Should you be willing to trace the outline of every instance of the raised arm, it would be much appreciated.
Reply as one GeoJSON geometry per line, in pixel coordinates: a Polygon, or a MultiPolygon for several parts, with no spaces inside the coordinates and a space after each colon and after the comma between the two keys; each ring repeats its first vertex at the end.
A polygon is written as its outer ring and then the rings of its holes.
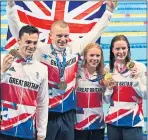
{"type": "Polygon", "coordinates": [[[46,136],[48,116],[48,105],[49,101],[48,96],[48,75],[47,68],[45,65],[45,71],[43,71],[44,73],[44,78],[40,86],[39,93],[37,99],[37,103],[36,118],[37,136],[37,140],[44,140],[46,136]]]}
{"type": "Polygon", "coordinates": [[[9,28],[13,36],[13,37],[18,38],[20,27],[21,29],[22,25],[19,19],[17,11],[16,6],[13,0],[7,0],[7,5],[6,9],[8,21],[9,28]]]}
{"type": "MultiPolygon", "coordinates": [[[[11,32],[13,37],[17,39],[19,34],[19,31],[23,25],[21,23],[17,12],[17,8],[13,0],[7,0],[7,9],[6,7],[7,11],[7,15],[9,28],[11,32]]],[[[37,48],[38,50],[39,46],[42,46],[47,45],[47,44],[40,41],[38,41],[37,48]]]]}
{"type": "Polygon", "coordinates": [[[90,32],[89,32],[82,38],[80,42],[81,42],[80,51],[80,52],[84,50],[83,49],[87,46],[86,45],[91,42],[96,42],[99,37],[101,36],[104,31],[105,27],[107,27],[112,16],[112,12],[113,12],[115,6],[114,5],[112,1],[106,1],[107,7],[106,11],[104,13],[101,18],[95,25],[90,32]]]}

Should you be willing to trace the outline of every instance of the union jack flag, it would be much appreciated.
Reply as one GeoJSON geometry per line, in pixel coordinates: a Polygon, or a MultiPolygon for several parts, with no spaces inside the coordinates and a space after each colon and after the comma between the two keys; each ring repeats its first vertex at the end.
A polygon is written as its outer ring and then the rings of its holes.
{"type": "MultiPolygon", "coordinates": [[[[91,30],[91,29],[99,19],[101,17],[105,10],[106,6],[105,2],[102,0],[100,1],[17,1],[15,2],[20,21],[23,25],[29,24],[37,27],[40,31],[40,41],[48,43],[50,43],[50,40],[48,40],[48,36],[50,29],[52,23],[56,20],[62,20],[66,21],[69,25],[71,34],[69,38],[73,40],[74,38],[83,37],[83,35],[91,30]]],[[[8,27],[7,38],[7,44],[5,48],[6,49],[8,49],[13,46],[17,46],[16,40],[12,35],[8,27]]]]}

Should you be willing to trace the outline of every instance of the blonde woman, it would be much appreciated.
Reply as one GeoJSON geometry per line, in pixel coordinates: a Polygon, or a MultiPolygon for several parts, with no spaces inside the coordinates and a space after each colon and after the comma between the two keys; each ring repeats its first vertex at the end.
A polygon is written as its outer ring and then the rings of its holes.
{"type": "Polygon", "coordinates": [[[101,78],[104,73],[104,59],[102,50],[100,46],[96,43],[89,43],[85,48],[83,52],[83,54],[84,64],[79,68],[77,78],[77,86],[76,90],[77,104],[76,116],[75,133],[75,140],[104,140],[104,130],[105,126],[104,119],[104,115],[102,105],[103,96],[104,92],[104,87],[102,83],[101,78]]]}

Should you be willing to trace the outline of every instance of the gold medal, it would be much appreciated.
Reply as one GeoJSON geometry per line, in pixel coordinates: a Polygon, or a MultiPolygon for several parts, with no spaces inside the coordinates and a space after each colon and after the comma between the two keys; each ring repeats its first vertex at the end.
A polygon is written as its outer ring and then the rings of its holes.
{"type": "Polygon", "coordinates": [[[104,80],[108,81],[108,80],[112,79],[112,74],[108,72],[108,73],[105,74],[104,79],[104,80]]]}
{"type": "Polygon", "coordinates": [[[128,70],[131,70],[135,65],[136,64],[132,61],[131,61],[126,64],[128,65],[126,65],[128,70]]]}
{"type": "Polygon", "coordinates": [[[58,83],[58,88],[61,90],[65,90],[67,87],[67,83],[63,82],[65,81],[60,81],[59,85],[58,83]]]}

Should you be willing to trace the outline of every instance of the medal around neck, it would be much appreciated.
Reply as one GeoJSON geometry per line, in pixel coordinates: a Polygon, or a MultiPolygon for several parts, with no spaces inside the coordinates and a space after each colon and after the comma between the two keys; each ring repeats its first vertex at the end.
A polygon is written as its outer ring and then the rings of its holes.
{"type": "Polygon", "coordinates": [[[128,70],[131,70],[135,65],[136,64],[132,61],[131,61],[126,64],[128,65],[126,65],[128,70]]]}
{"type": "Polygon", "coordinates": [[[66,90],[67,86],[67,83],[64,81],[60,81],[58,85],[58,88],[61,90],[66,90]]]}

